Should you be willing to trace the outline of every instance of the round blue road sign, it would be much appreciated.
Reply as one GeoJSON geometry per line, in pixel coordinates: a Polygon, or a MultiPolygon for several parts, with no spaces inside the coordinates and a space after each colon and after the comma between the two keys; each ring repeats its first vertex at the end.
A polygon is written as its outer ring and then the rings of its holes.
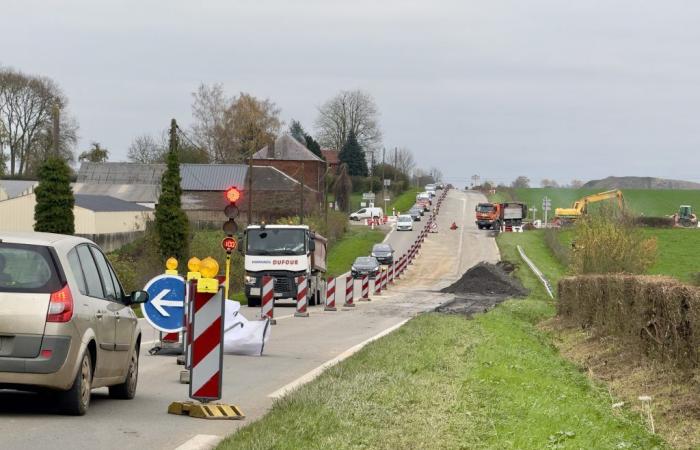
{"type": "Polygon", "coordinates": [[[182,277],[173,275],[160,275],[150,280],[143,289],[149,293],[149,300],[141,308],[144,318],[155,328],[163,332],[171,333],[181,331],[183,327],[183,315],[186,290],[186,285],[185,281],[182,277]]]}

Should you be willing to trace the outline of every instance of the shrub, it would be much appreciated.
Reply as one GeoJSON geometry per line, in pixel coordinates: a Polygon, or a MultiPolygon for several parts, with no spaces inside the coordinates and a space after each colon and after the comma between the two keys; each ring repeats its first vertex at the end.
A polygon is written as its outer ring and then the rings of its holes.
{"type": "Polygon", "coordinates": [[[639,216],[634,218],[634,224],[638,226],[643,226],[657,228],[670,228],[675,226],[675,222],[673,218],[667,217],[655,217],[639,216]]]}
{"type": "Polygon", "coordinates": [[[559,231],[551,228],[544,231],[544,239],[547,246],[558,261],[566,267],[569,267],[571,260],[570,250],[563,244],[559,238],[559,231]]]}
{"type": "Polygon", "coordinates": [[[663,361],[668,361],[680,367],[695,368],[700,367],[700,289],[685,285],[669,277],[618,275],[589,275],[565,278],[559,281],[559,301],[557,305],[558,314],[564,318],[601,335],[613,336],[619,339],[639,356],[643,355],[663,361]]]}
{"type": "Polygon", "coordinates": [[[645,273],[654,263],[656,259],[657,247],[655,238],[645,238],[639,229],[633,227],[633,221],[623,215],[601,211],[581,218],[577,223],[575,231],[576,237],[571,254],[571,266],[574,273],[581,274],[629,273],[634,274],[645,273]]]}
{"type": "Polygon", "coordinates": [[[38,232],[47,232],[73,235],[74,231],[74,198],[70,182],[70,169],[64,160],[54,157],[49,157],[39,168],[38,174],[39,184],[35,190],[36,202],[34,216],[35,222],[34,229],[38,232]]]}

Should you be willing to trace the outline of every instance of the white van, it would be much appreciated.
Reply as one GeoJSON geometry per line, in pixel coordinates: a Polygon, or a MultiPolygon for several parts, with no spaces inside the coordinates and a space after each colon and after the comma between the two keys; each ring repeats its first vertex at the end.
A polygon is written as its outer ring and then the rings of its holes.
{"type": "Polygon", "coordinates": [[[381,208],[377,207],[367,207],[359,210],[349,215],[350,220],[358,221],[371,218],[383,218],[383,212],[381,208]]]}

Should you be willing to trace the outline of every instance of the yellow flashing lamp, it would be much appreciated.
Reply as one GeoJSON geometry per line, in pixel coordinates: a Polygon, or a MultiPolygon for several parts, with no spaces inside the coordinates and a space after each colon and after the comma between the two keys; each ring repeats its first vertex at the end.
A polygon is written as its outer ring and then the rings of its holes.
{"type": "Polygon", "coordinates": [[[208,257],[201,261],[200,266],[201,277],[197,283],[197,291],[201,293],[217,293],[219,286],[219,281],[215,278],[219,271],[219,265],[217,261],[210,257],[208,257]]]}
{"type": "Polygon", "coordinates": [[[171,257],[166,260],[165,266],[166,264],[166,269],[165,274],[170,275],[178,275],[178,271],[177,270],[178,266],[178,262],[176,258],[172,257],[171,257]]]}
{"type": "Polygon", "coordinates": [[[188,264],[187,281],[195,279],[200,279],[201,277],[200,268],[201,264],[201,260],[197,257],[193,257],[188,260],[188,264]]]}

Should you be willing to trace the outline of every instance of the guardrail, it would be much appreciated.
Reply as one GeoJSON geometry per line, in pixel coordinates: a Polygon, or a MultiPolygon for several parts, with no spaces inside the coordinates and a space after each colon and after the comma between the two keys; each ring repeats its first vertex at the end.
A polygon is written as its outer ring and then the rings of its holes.
{"type": "Polygon", "coordinates": [[[517,248],[519,253],[521,257],[529,267],[532,271],[538,278],[545,288],[550,298],[554,299],[554,294],[550,282],[545,278],[543,274],[537,266],[529,259],[520,245],[518,245],[517,248]]]}

